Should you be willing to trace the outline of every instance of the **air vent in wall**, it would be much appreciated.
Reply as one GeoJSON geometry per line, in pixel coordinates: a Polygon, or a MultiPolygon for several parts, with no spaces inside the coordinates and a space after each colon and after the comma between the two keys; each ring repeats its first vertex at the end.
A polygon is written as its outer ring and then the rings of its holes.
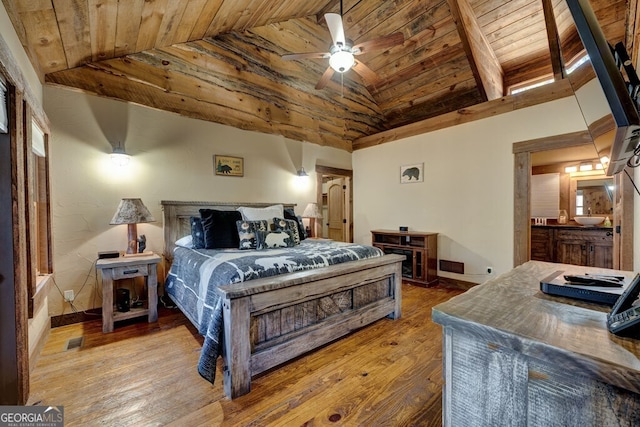
{"type": "Polygon", "coordinates": [[[464,274],[464,263],[460,262],[445,260],[440,260],[439,263],[439,268],[441,271],[450,272],[461,274],[464,274]]]}

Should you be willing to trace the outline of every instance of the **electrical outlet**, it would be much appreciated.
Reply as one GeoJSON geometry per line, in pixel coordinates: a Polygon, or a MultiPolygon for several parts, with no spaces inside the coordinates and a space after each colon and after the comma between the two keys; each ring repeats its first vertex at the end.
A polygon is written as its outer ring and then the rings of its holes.
{"type": "Polygon", "coordinates": [[[494,269],[490,266],[488,266],[487,269],[487,274],[492,274],[493,270],[494,269]]]}
{"type": "Polygon", "coordinates": [[[73,301],[75,297],[74,294],[74,290],[65,290],[64,293],[64,300],[68,302],[72,302],[73,301]]]}

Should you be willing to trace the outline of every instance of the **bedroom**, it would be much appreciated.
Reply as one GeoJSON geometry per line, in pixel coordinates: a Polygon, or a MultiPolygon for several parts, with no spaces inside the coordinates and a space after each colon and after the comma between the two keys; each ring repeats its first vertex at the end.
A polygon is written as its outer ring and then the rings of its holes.
{"type": "MultiPolygon", "coordinates": [[[[51,123],[51,169],[56,280],[62,290],[75,290],[77,306],[88,309],[96,302],[96,294],[87,288],[81,291],[82,283],[98,251],[126,247],[126,236],[122,227],[109,226],[109,221],[122,197],[141,197],[156,219],[161,218],[160,200],[205,200],[228,201],[249,200],[296,203],[298,212],[315,197],[315,181],[302,189],[294,186],[295,171],[301,166],[312,172],[317,165],[354,170],[354,241],[369,243],[371,228],[394,228],[404,224],[415,230],[437,231],[440,235],[439,258],[461,261],[467,266],[464,276],[443,272],[442,276],[477,283],[487,280],[486,267],[492,266],[496,275],[513,267],[513,143],[583,129],[584,124],[573,98],[567,97],[543,104],[353,152],[307,143],[301,143],[285,138],[192,119],[119,101],[105,99],[39,83],[28,77],[51,123]],[[213,158],[216,153],[244,157],[246,174],[243,178],[213,176],[213,158]],[[104,169],[113,141],[121,139],[132,158],[126,174],[104,169]],[[400,185],[399,166],[424,161],[425,176],[423,184],[400,185]]],[[[3,12],[2,34],[27,77],[32,72],[16,35],[6,33],[10,21],[3,12]]],[[[162,253],[162,223],[158,222],[139,225],[139,231],[147,236],[147,249],[162,253]]],[[[71,309],[58,292],[51,292],[47,317],[68,313],[71,309]]]]}

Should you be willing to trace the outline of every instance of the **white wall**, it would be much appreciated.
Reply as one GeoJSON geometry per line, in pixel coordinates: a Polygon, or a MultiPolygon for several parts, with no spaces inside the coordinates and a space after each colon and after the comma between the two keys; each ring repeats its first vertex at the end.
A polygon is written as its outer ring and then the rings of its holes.
{"type": "Polygon", "coordinates": [[[407,226],[412,230],[439,232],[438,258],[463,262],[466,274],[462,275],[439,271],[440,276],[478,283],[489,278],[485,267],[492,266],[495,275],[513,268],[513,202],[514,169],[512,143],[586,129],[574,96],[497,116],[353,152],[354,186],[354,240],[360,243],[371,242],[370,230],[379,228],[396,229],[400,226],[407,226]],[[400,166],[424,162],[424,182],[400,184],[400,166]]]}
{"type": "MultiPolygon", "coordinates": [[[[101,306],[100,291],[96,291],[93,266],[98,251],[126,249],[126,225],[114,226],[108,225],[122,197],[140,197],[158,222],[138,225],[138,233],[147,235],[147,249],[161,254],[163,247],[161,200],[276,202],[297,203],[296,211],[301,214],[308,202],[316,200],[314,173],[304,189],[296,186],[295,172],[302,166],[312,172],[317,164],[351,170],[351,154],[341,150],[288,140],[282,137],[251,132],[112,100],[100,98],[57,87],[45,87],[45,109],[51,121],[52,139],[50,143],[55,280],[60,290],[73,289],[76,294],[76,304],[79,309],[101,306]],[[220,154],[244,157],[245,177],[222,177],[213,175],[213,154],[220,154]],[[110,163],[111,145],[121,141],[132,158],[126,170],[119,170],[110,163]],[[87,285],[81,287],[89,274],[87,285]]],[[[59,292],[52,292],[49,306],[52,315],[70,312],[70,307],[63,302],[59,292]]]]}

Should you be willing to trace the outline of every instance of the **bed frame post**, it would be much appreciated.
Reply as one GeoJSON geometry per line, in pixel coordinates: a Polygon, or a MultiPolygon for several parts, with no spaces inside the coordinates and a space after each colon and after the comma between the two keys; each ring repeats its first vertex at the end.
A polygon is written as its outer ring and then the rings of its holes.
{"type": "Polygon", "coordinates": [[[224,390],[227,397],[231,399],[241,396],[250,392],[251,386],[251,366],[250,313],[249,296],[235,299],[229,299],[223,298],[224,334],[223,352],[224,372],[224,390]]]}

